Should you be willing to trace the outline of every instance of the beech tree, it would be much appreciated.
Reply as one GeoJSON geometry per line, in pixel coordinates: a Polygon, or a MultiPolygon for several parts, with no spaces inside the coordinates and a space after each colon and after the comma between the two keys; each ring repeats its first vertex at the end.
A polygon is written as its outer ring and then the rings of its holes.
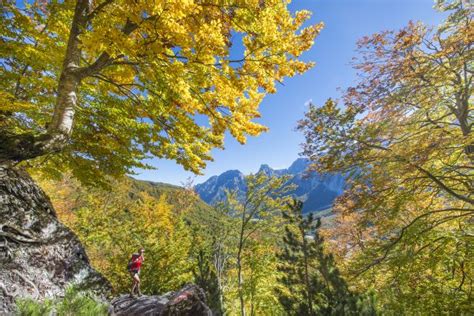
{"type": "MultiPolygon", "coordinates": [[[[255,308],[252,301],[249,307],[247,303],[249,288],[256,287],[250,280],[244,280],[245,274],[244,272],[252,262],[253,256],[245,253],[252,244],[252,239],[256,236],[265,234],[270,235],[272,230],[277,223],[277,215],[285,206],[286,196],[294,187],[288,183],[289,176],[276,177],[272,177],[261,172],[254,175],[250,175],[245,178],[246,191],[243,197],[239,198],[237,192],[227,192],[225,207],[229,209],[228,213],[232,215],[236,220],[235,225],[237,232],[236,245],[236,253],[235,257],[237,280],[237,291],[241,316],[245,316],[250,308],[250,314],[253,314],[255,308]]],[[[260,243],[264,244],[262,237],[260,243]]],[[[277,236],[273,236],[274,241],[277,236]]],[[[250,289],[251,295],[254,294],[250,289]]],[[[255,247],[252,251],[256,251],[255,247]]]]}
{"type": "Polygon", "coordinates": [[[209,153],[212,148],[222,148],[224,135],[227,130],[242,144],[248,135],[258,135],[267,128],[253,121],[260,116],[258,107],[265,94],[276,92],[275,84],[286,77],[305,72],[313,64],[299,60],[300,55],[310,48],[322,24],[301,27],[311,14],[307,10],[292,14],[287,7],[287,3],[279,0],[233,0],[229,1],[205,0],[131,1],[115,0],[37,1],[21,4],[16,1],[3,1],[1,9],[1,35],[0,62],[2,74],[0,90],[0,160],[4,165],[43,157],[36,166],[51,170],[70,169],[84,181],[101,172],[116,175],[128,172],[134,167],[147,167],[141,159],[152,156],[174,159],[188,170],[199,172],[211,158],[209,153]],[[243,47],[243,55],[236,57],[232,45],[243,47]]]}
{"type": "Polygon", "coordinates": [[[435,29],[413,22],[399,31],[384,31],[361,39],[355,65],[361,75],[357,85],[348,89],[340,101],[330,99],[321,107],[311,106],[298,127],[305,133],[304,153],[312,159],[314,168],[324,172],[341,172],[352,174],[348,189],[335,207],[337,225],[328,233],[346,269],[362,288],[375,287],[379,292],[384,309],[399,313],[448,313],[461,314],[472,308],[473,285],[470,281],[474,275],[472,255],[473,244],[472,235],[474,211],[474,140],[472,131],[474,114],[472,101],[473,87],[473,34],[472,6],[462,1],[437,1],[438,8],[450,11],[447,20],[435,29]]]}

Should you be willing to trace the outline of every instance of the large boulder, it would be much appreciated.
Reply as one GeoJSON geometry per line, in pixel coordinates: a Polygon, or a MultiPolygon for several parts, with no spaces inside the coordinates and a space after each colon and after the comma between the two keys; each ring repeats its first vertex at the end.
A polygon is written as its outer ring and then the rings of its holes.
{"type": "Polygon", "coordinates": [[[82,288],[90,290],[103,297],[110,293],[110,286],[106,279],[91,267],[83,247],[73,232],[62,224],[58,220],[49,199],[25,171],[7,167],[0,165],[0,314],[11,313],[14,309],[16,299],[29,297],[40,300],[47,298],[61,297],[69,284],[76,284],[82,288]]]}
{"type": "Polygon", "coordinates": [[[212,312],[206,304],[206,299],[204,291],[198,287],[192,284],[184,286],[181,290],[174,292],[170,292],[160,296],[144,296],[133,298],[128,295],[123,295],[112,300],[109,311],[110,316],[189,316],[212,316],[212,312]]]}

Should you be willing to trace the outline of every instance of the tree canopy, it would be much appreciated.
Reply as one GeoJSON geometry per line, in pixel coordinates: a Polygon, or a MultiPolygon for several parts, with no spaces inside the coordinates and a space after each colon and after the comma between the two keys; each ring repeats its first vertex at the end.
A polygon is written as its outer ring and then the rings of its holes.
{"type": "Polygon", "coordinates": [[[351,176],[349,187],[335,207],[337,215],[336,227],[329,232],[335,242],[333,249],[337,251],[352,277],[359,276],[358,282],[364,287],[378,287],[385,310],[438,313],[444,311],[463,313],[472,308],[472,280],[474,272],[471,259],[473,246],[472,235],[474,210],[473,123],[473,32],[472,11],[460,1],[438,1],[439,8],[451,11],[448,19],[435,30],[418,23],[412,23],[398,31],[385,31],[363,38],[359,43],[360,58],[356,59],[355,66],[360,72],[359,84],[348,89],[340,101],[330,99],[321,107],[311,106],[299,126],[306,136],[304,151],[314,162],[314,167],[325,172],[343,172],[351,176]]]}
{"type": "Polygon", "coordinates": [[[300,55],[310,48],[322,24],[302,26],[311,14],[307,11],[289,12],[286,1],[233,0],[229,1],[204,0],[132,1],[114,0],[92,1],[83,0],[58,2],[37,0],[20,4],[15,1],[4,1],[1,10],[1,37],[0,60],[2,79],[0,86],[0,127],[1,131],[0,161],[23,161],[42,156],[40,165],[51,170],[71,169],[79,178],[88,179],[100,172],[114,175],[129,172],[134,167],[147,167],[141,160],[151,156],[174,159],[188,170],[198,172],[210,158],[211,148],[222,148],[226,130],[242,144],[248,135],[257,135],[267,129],[253,120],[259,117],[259,105],[265,95],[276,91],[275,85],[286,77],[305,72],[313,63],[300,60],[300,55]]]}

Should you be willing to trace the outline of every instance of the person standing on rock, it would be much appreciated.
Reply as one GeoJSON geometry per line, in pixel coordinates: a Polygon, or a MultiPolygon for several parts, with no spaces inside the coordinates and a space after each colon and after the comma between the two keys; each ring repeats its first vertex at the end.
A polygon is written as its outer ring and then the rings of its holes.
{"type": "Polygon", "coordinates": [[[134,297],[135,291],[137,292],[138,296],[142,296],[140,289],[140,280],[139,275],[142,263],[144,262],[144,249],[140,248],[138,252],[133,254],[132,257],[129,262],[128,267],[130,274],[132,278],[132,287],[130,295],[132,297],[134,297]]]}

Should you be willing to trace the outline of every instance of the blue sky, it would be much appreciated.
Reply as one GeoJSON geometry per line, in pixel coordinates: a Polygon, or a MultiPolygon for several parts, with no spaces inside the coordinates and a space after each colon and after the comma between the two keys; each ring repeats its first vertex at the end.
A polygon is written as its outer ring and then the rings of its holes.
{"type": "Polygon", "coordinates": [[[203,171],[204,175],[195,177],[191,172],[187,172],[173,161],[154,159],[148,162],[159,169],[155,170],[136,170],[138,179],[170,183],[179,185],[191,176],[195,183],[201,183],[211,176],[219,174],[230,169],[238,169],[246,174],[257,171],[260,165],[265,163],[276,169],[288,167],[298,156],[303,138],[295,129],[298,120],[303,117],[307,102],[311,100],[314,104],[321,104],[329,97],[337,98],[340,94],[337,88],[344,88],[354,83],[356,78],[350,64],[352,58],[355,54],[356,41],[363,36],[387,29],[398,29],[406,25],[409,20],[421,21],[429,25],[439,24],[444,16],[433,9],[434,0],[294,0],[290,5],[291,12],[306,9],[312,11],[313,15],[309,23],[325,22],[325,26],[311,50],[302,55],[304,59],[315,61],[317,65],[304,75],[286,79],[283,86],[279,85],[277,93],[266,97],[261,105],[262,118],[258,121],[269,127],[269,131],[257,137],[248,138],[246,145],[241,145],[228,135],[225,141],[225,150],[214,150],[212,154],[214,158],[203,171]]]}

